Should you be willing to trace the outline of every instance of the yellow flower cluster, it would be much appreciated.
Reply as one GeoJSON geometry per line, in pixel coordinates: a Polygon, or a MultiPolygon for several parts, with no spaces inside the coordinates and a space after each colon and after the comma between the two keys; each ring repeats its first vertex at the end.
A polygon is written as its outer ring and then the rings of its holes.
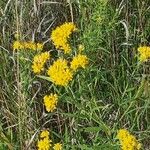
{"type": "Polygon", "coordinates": [[[54,145],[53,149],[56,150],[62,150],[62,144],[58,143],[54,144],[54,145]]]}
{"type": "Polygon", "coordinates": [[[52,112],[56,109],[57,101],[58,103],[58,98],[57,94],[52,94],[52,93],[49,95],[44,96],[44,104],[46,108],[46,109],[48,112],[52,112]]]}
{"type": "Polygon", "coordinates": [[[40,135],[40,138],[48,138],[49,136],[49,132],[47,130],[43,130],[40,135]]]}
{"type": "Polygon", "coordinates": [[[141,144],[137,141],[135,137],[129,133],[126,129],[120,129],[118,132],[117,137],[120,141],[122,148],[122,150],[140,150],[141,148],[141,144]]]}
{"type": "Polygon", "coordinates": [[[64,53],[69,53],[71,50],[71,48],[68,42],[68,40],[70,36],[72,33],[73,32],[77,30],[76,26],[72,23],[71,22],[65,23],[64,24],[58,27],[54,30],[52,31],[51,38],[57,50],[58,49],[64,50],[64,53]]]}
{"type": "Polygon", "coordinates": [[[50,56],[49,52],[44,52],[40,54],[34,56],[32,68],[34,73],[40,74],[39,73],[44,70],[44,65],[46,62],[50,57],[50,56]]]}
{"type": "MultiPolygon", "coordinates": [[[[52,140],[49,139],[49,132],[46,130],[45,130],[41,132],[40,136],[40,140],[38,140],[37,144],[38,150],[50,150],[50,149],[52,146],[52,140]]],[[[54,143],[53,150],[62,150],[62,144],[58,143],[56,143],[55,145],[54,143]]]]}
{"type": "Polygon", "coordinates": [[[37,50],[42,50],[43,48],[43,43],[35,43],[30,41],[28,42],[14,41],[13,46],[13,50],[24,49],[37,50]]]}
{"type": "MultiPolygon", "coordinates": [[[[84,49],[84,45],[80,44],[78,47],[79,54],[73,58],[71,62],[66,62],[68,61],[62,58],[59,58],[55,61],[53,63],[48,69],[47,73],[54,84],[63,86],[67,86],[69,82],[73,79],[73,73],[79,68],[85,68],[85,67],[88,63],[88,59],[86,55],[82,55],[81,53],[84,49]]],[[[74,23],[70,22],[66,23],[64,23],[64,24],[58,27],[56,27],[56,29],[52,31],[51,38],[56,48],[59,49],[64,50],[64,53],[69,53],[71,50],[71,48],[68,42],[70,36],[73,32],[77,30],[77,29],[74,23]]],[[[48,58],[49,58],[49,54],[45,53],[39,55],[36,55],[34,58],[32,67],[33,71],[33,72],[38,74],[42,71],[44,70],[44,65],[48,58]]],[[[22,45],[26,45],[27,44],[23,44],[18,41],[17,40],[15,44],[14,42],[14,49],[22,48],[22,45]]]]}
{"type": "Polygon", "coordinates": [[[138,50],[139,54],[140,52],[140,57],[139,58],[141,62],[145,62],[146,61],[149,59],[150,59],[150,47],[144,46],[143,47],[139,47],[138,50]]]}
{"type": "Polygon", "coordinates": [[[52,142],[49,138],[49,132],[46,130],[42,131],[42,132],[40,136],[40,141],[39,139],[37,145],[38,149],[39,150],[49,150],[52,144],[51,145],[52,142]]]}
{"type": "Polygon", "coordinates": [[[75,56],[71,62],[71,68],[74,72],[75,71],[79,68],[81,68],[79,67],[85,68],[85,67],[88,63],[88,59],[86,55],[78,54],[79,55],[75,56]]]}
{"type": "Polygon", "coordinates": [[[53,83],[57,84],[55,85],[67,86],[69,82],[70,81],[71,81],[73,77],[73,73],[72,72],[68,66],[68,62],[64,59],[60,58],[58,59],[54,62],[52,66],[50,66],[48,70],[48,74],[50,77],[53,83]]]}

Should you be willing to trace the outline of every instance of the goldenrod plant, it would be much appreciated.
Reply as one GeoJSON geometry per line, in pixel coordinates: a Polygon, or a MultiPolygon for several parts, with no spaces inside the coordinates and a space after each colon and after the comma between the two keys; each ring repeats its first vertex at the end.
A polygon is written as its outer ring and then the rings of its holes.
{"type": "Polygon", "coordinates": [[[120,0],[52,0],[47,1],[43,0],[38,1],[32,0],[0,0],[0,7],[0,107],[0,150],[150,150],[150,112],[150,42],[149,29],[150,17],[149,0],[134,0],[130,1],[120,0]]]}
{"type": "Polygon", "coordinates": [[[137,141],[135,137],[129,133],[126,129],[120,129],[118,132],[117,137],[119,140],[120,141],[122,150],[140,150],[141,148],[141,144],[137,141]]]}

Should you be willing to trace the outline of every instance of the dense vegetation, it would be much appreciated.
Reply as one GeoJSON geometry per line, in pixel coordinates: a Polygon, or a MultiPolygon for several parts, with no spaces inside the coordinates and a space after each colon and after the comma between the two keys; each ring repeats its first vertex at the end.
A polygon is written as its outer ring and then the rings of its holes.
{"type": "MultiPolygon", "coordinates": [[[[149,55],[147,61],[141,61],[138,48],[142,46],[150,46],[150,13],[149,0],[59,0],[55,1],[33,0],[4,0],[0,2],[0,107],[0,150],[32,150],[37,149],[37,143],[41,131],[46,130],[50,132],[50,137],[54,143],[60,142],[65,150],[117,150],[121,149],[120,143],[117,137],[118,130],[123,129],[127,129],[141,144],[142,150],[150,150],[150,68],[149,55]],[[41,75],[37,75],[33,72],[32,67],[33,60],[37,52],[30,50],[23,50],[13,51],[13,44],[16,40],[25,41],[31,41],[44,44],[42,52],[50,52],[54,60],[60,57],[64,57],[70,61],[74,55],[76,55],[79,45],[85,46],[83,52],[88,58],[88,65],[74,74],[72,81],[66,86],[61,86],[53,84],[47,77],[46,71],[41,75]],[[66,22],[72,22],[77,26],[77,31],[72,34],[69,39],[72,49],[71,55],[58,52],[50,37],[52,32],[59,26],[66,22]],[[43,103],[43,97],[52,92],[57,93],[59,98],[57,108],[51,112],[47,112],[43,103]]],[[[51,62],[47,62],[47,69],[51,62]]]]}

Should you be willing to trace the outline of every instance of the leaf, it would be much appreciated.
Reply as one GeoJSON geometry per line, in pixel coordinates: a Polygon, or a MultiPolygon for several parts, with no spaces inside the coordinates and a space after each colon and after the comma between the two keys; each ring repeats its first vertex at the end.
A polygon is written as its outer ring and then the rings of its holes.
{"type": "Polygon", "coordinates": [[[51,82],[51,81],[50,77],[39,75],[36,76],[40,78],[51,82]]]}

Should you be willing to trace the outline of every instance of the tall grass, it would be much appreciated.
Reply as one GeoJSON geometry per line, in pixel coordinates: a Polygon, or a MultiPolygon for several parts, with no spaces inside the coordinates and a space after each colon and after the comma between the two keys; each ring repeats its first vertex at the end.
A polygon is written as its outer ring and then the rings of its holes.
{"type": "Polygon", "coordinates": [[[108,0],[102,0],[54,1],[30,1],[26,0],[22,1],[16,0],[11,1],[0,1],[1,12],[0,21],[0,88],[0,104],[1,108],[0,119],[0,149],[20,150],[35,149],[40,130],[45,129],[50,130],[52,139],[57,142],[62,141],[64,150],[79,150],[111,150],[109,149],[119,150],[119,143],[116,137],[117,131],[121,128],[126,128],[138,138],[142,144],[143,150],[150,150],[150,95],[149,62],[143,63],[139,63],[137,49],[141,45],[149,45],[150,15],[149,0],[131,0],[133,1],[116,0],[112,1],[108,0]],[[90,63],[87,69],[78,73],[71,84],[66,88],[58,88],[53,86],[48,82],[35,76],[32,72],[31,67],[32,60],[35,53],[31,51],[27,53],[23,52],[14,53],[12,50],[12,44],[15,39],[26,40],[40,41],[45,43],[44,50],[50,50],[55,49],[49,39],[51,31],[58,25],[66,21],[73,21],[77,24],[79,31],[71,41],[74,46],[78,44],[84,44],[86,53],[90,59],[90,63]],[[55,90],[60,94],[60,100],[55,113],[46,113],[42,103],[43,95],[55,90]]]}

